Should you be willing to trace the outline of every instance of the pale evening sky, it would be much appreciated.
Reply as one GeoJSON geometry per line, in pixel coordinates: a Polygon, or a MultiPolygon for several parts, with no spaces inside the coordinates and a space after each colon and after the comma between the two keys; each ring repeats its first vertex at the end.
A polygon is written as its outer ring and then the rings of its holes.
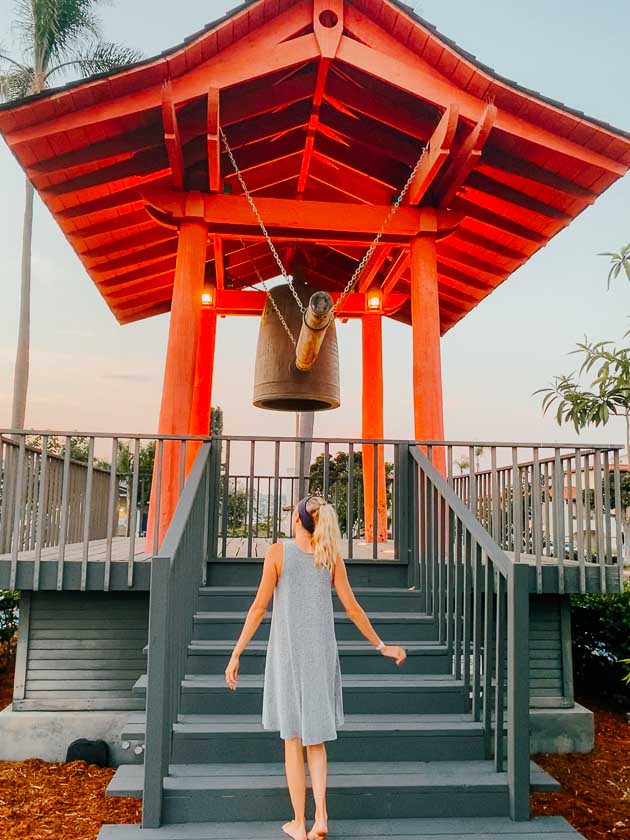
{"type": "MultiPolygon", "coordinates": [[[[620,339],[630,324],[630,284],[621,279],[606,293],[606,263],[596,252],[616,249],[630,240],[630,177],[624,178],[443,338],[446,437],[475,440],[576,440],[575,432],[541,416],[539,398],[530,396],[556,373],[570,371],[575,363],[568,353],[581,337],[620,339]]],[[[27,419],[28,427],[152,433],[156,431],[168,322],[168,314],[120,328],[40,201],[35,207],[31,373],[27,419]]],[[[620,127],[630,130],[628,29],[630,13],[629,0],[605,0],[597,4],[583,0],[466,3],[461,0],[423,0],[414,5],[438,29],[505,76],[620,127]]],[[[213,403],[223,406],[227,433],[293,434],[293,416],[264,413],[250,405],[258,322],[251,318],[219,321],[213,403]]],[[[0,143],[0,428],[9,424],[17,322],[23,175],[4,144],[0,143]]],[[[184,0],[175,6],[153,0],[121,0],[103,10],[104,36],[140,49],[148,56],[174,45],[229,9],[233,2],[184,0]]],[[[410,328],[386,320],[384,334],[386,437],[412,437],[410,328]]],[[[316,434],[360,436],[360,324],[339,325],[343,408],[317,415],[316,434]]],[[[614,442],[623,439],[622,425],[612,425],[606,430],[589,430],[583,440],[614,442]]],[[[10,45],[11,0],[0,0],[0,43],[10,45]]]]}

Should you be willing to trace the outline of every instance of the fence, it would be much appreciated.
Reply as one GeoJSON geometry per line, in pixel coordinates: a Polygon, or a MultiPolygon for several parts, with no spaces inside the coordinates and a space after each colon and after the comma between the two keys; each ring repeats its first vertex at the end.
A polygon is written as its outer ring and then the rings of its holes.
{"type": "Polygon", "coordinates": [[[599,566],[601,591],[607,591],[606,565],[617,564],[620,583],[623,579],[623,517],[621,479],[619,447],[604,446],[576,447],[492,443],[466,447],[466,470],[459,475],[453,475],[453,446],[448,449],[448,474],[456,492],[503,550],[514,553],[515,559],[535,558],[537,572],[537,589],[542,592],[543,562],[554,561],[558,568],[559,588],[563,592],[565,566],[569,563],[579,566],[580,590],[586,591],[586,566],[594,563],[599,566]],[[474,450],[482,448],[490,463],[490,469],[478,469],[474,450]]]}
{"type": "Polygon", "coordinates": [[[198,453],[159,553],[152,558],[146,715],[146,747],[144,763],[143,828],[160,827],[164,778],[168,774],[173,726],[177,718],[181,681],[184,675],[200,584],[203,579],[211,521],[208,513],[213,508],[214,474],[212,467],[212,445],[204,442],[198,453]]]}
{"type": "Polygon", "coordinates": [[[57,588],[62,590],[67,561],[81,562],[80,589],[86,589],[88,563],[91,558],[104,562],[104,590],[109,588],[112,561],[127,561],[127,586],[133,586],[134,559],[156,553],[159,546],[157,516],[151,534],[146,535],[146,545],[137,539],[145,534],[144,522],[153,483],[159,495],[161,489],[163,452],[166,446],[175,447],[175,459],[178,463],[177,490],[181,493],[194,450],[207,438],[192,436],[186,437],[44,431],[0,430],[0,554],[8,555],[11,561],[10,588],[15,587],[19,558],[33,560],[33,588],[38,589],[42,559],[57,560],[57,588]],[[127,537],[124,545],[118,547],[116,537],[127,537]],[[103,541],[97,552],[94,548],[94,541],[103,541]],[[34,438],[42,445],[31,445],[34,438]]]}
{"type": "Polygon", "coordinates": [[[217,518],[218,556],[252,556],[263,551],[268,543],[291,535],[291,514],[293,505],[308,492],[321,493],[331,500],[338,512],[346,557],[351,558],[359,554],[366,558],[399,557],[398,535],[399,531],[397,465],[402,442],[337,439],[313,439],[228,436],[216,439],[220,446],[221,460],[217,518]]]}
{"type": "Polygon", "coordinates": [[[529,566],[507,557],[431,461],[431,446],[427,457],[413,444],[409,449],[411,462],[410,491],[418,516],[410,520],[411,541],[415,548],[415,564],[427,611],[437,620],[440,642],[446,643],[454,678],[462,681],[470,695],[473,718],[482,722],[487,758],[493,758],[496,771],[507,770],[511,817],[517,821],[529,818],[529,652],[522,640],[529,637],[529,566]],[[504,725],[508,733],[504,746],[504,725]]]}

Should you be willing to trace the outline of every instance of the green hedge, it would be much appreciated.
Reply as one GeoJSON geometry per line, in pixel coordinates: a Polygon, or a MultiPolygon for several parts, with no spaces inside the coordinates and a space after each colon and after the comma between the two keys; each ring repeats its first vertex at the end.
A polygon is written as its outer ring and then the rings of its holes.
{"type": "Polygon", "coordinates": [[[18,625],[19,593],[12,591],[6,591],[0,590],[0,670],[6,669],[14,653],[14,646],[18,625]]]}
{"type": "Polygon", "coordinates": [[[572,597],[572,630],[575,688],[578,695],[602,699],[627,708],[630,704],[630,684],[624,682],[630,667],[623,661],[630,658],[630,585],[626,584],[623,594],[591,594],[572,597]]]}

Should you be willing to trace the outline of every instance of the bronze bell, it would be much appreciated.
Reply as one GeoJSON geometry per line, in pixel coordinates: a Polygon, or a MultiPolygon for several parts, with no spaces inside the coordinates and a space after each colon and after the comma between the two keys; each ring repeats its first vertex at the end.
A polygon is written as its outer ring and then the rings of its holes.
{"type": "MultiPolygon", "coordinates": [[[[270,300],[268,298],[261,319],[257,348],[253,404],[258,407],[273,410],[292,412],[303,412],[327,410],[340,407],[340,398],[338,347],[334,320],[328,328],[316,360],[309,371],[299,371],[296,366],[296,351],[270,300]]],[[[274,287],[270,291],[292,334],[297,341],[302,324],[302,316],[288,285],[274,287]]],[[[302,283],[295,283],[294,287],[305,307],[308,305],[313,289],[302,283]]]]}

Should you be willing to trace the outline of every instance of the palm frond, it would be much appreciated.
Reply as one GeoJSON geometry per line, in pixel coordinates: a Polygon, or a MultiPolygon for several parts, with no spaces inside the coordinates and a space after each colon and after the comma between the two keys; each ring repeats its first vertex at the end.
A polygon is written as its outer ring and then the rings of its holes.
{"type": "Polygon", "coordinates": [[[17,100],[25,97],[32,93],[33,75],[32,71],[25,67],[24,71],[10,70],[4,73],[0,71],[0,100],[8,101],[17,100]]]}
{"type": "Polygon", "coordinates": [[[70,51],[87,43],[99,36],[99,24],[97,9],[104,0],[15,0],[16,16],[15,25],[25,50],[31,58],[34,66],[38,72],[45,73],[52,63],[59,63],[65,59],[70,51]]]}
{"type": "Polygon", "coordinates": [[[67,69],[73,69],[83,76],[88,76],[103,73],[107,73],[119,68],[132,64],[142,59],[142,53],[125,46],[108,42],[96,42],[85,49],[76,53],[72,58],[49,71],[48,78],[67,69]]]}

